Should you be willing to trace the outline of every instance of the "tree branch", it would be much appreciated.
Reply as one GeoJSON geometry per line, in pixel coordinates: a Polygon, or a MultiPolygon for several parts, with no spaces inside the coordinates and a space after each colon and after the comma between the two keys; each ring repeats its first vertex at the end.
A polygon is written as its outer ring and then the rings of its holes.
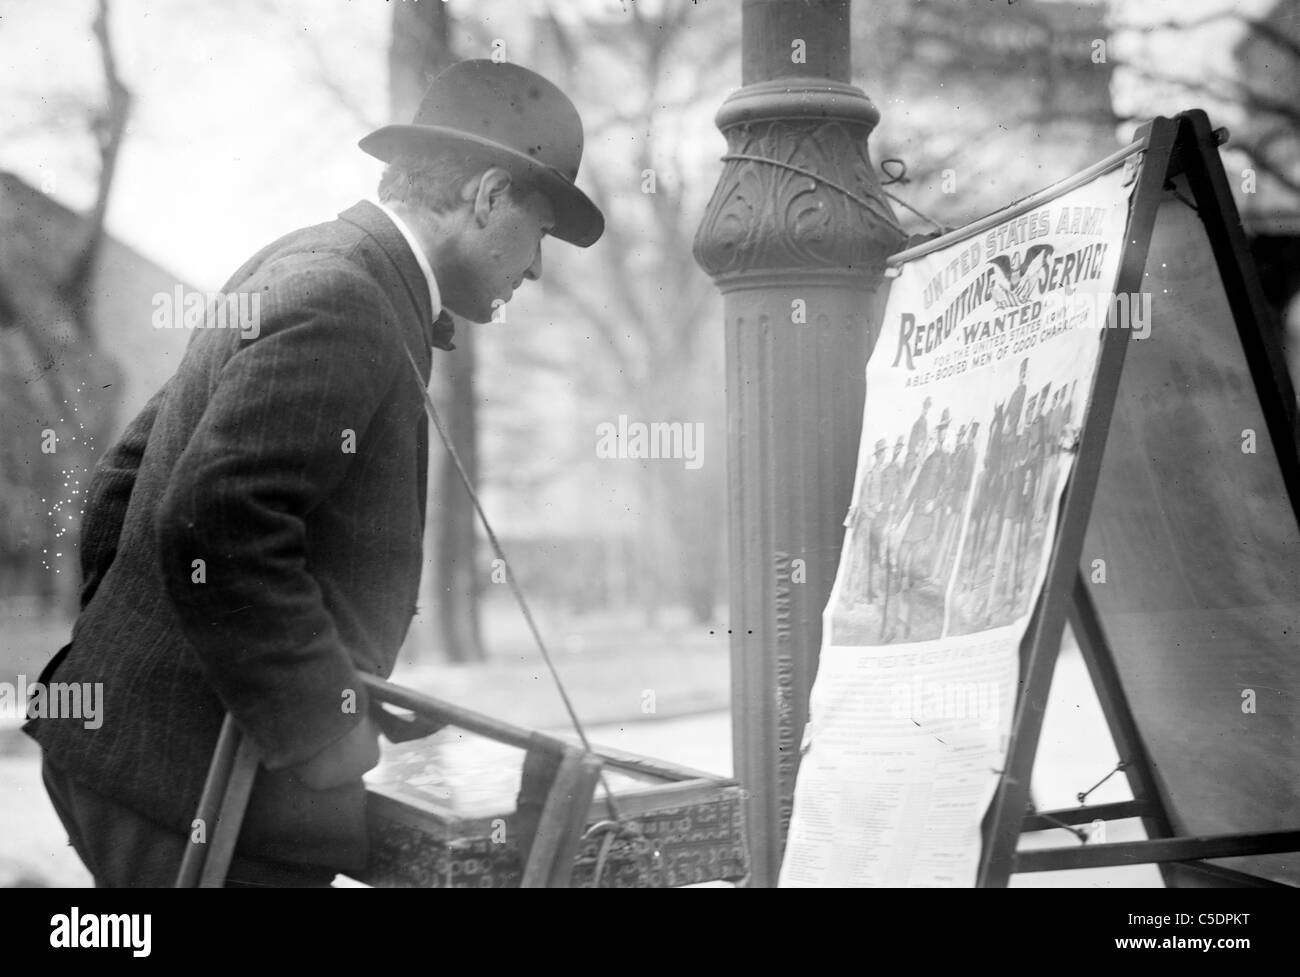
{"type": "Polygon", "coordinates": [[[1230,147],[1246,155],[1256,169],[1272,178],[1283,186],[1289,191],[1300,196],[1300,181],[1283,171],[1267,156],[1266,151],[1256,144],[1234,142],[1230,147]]]}
{"type": "Polygon", "coordinates": [[[107,92],[107,104],[96,120],[95,129],[101,161],[95,204],[87,218],[88,226],[83,242],[74,257],[60,286],[60,291],[73,310],[77,327],[83,336],[90,337],[92,331],[87,296],[97,254],[103,240],[105,216],[131,104],[131,95],[118,74],[114,51],[108,30],[109,0],[99,0],[97,14],[92,28],[99,45],[107,92]]]}
{"type": "Polygon", "coordinates": [[[1121,62],[1123,66],[1130,69],[1144,79],[1179,86],[1189,91],[1226,102],[1239,104],[1245,108],[1277,115],[1300,127],[1300,110],[1288,103],[1253,89],[1249,85],[1235,79],[1221,77],[1213,80],[1220,85],[1235,89],[1235,93],[1227,92],[1211,83],[1154,72],[1131,63],[1121,62]]]}
{"type": "Polygon", "coordinates": [[[1245,15],[1233,10],[1225,10],[1211,13],[1184,21],[1168,20],[1146,25],[1118,23],[1112,26],[1113,31],[1133,31],[1143,33],[1168,30],[1191,30],[1224,20],[1231,20],[1244,24],[1263,38],[1300,61],[1300,42],[1284,33],[1265,21],[1245,15]]]}

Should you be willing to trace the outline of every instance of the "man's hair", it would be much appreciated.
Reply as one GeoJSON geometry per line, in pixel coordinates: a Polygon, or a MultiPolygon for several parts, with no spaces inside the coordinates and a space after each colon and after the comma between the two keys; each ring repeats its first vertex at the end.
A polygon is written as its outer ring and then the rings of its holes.
{"type": "MultiPolygon", "coordinates": [[[[466,181],[479,176],[485,171],[497,164],[482,156],[458,149],[446,149],[427,154],[418,155],[404,154],[396,156],[385,168],[378,189],[380,203],[398,202],[410,206],[423,207],[440,214],[455,210],[461,203],[459,194],[466,181]]],[[[513,176],[508,193],[517,201],[523,194],[524,190],[513,176]]]]}

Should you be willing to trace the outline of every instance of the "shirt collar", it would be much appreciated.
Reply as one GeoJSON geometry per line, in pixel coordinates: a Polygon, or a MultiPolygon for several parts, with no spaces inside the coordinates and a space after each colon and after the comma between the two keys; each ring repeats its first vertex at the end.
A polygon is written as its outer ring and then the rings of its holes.
{"type": "Polygon", "coordinates": [[[378,206],[396,227],[410,248],[427,282],[433,315],[436,320],[443,311],[439,287],[429,261],[422,248],[409,227],[395,212],[383,203],[379,203],[378,206]]]}

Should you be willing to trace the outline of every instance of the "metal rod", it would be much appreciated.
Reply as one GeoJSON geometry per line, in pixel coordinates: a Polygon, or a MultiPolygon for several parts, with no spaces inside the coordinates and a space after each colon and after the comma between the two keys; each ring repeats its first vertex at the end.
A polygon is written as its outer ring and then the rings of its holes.
{"type": "Polygon", "coordinates": [[[887,265],[892,268],[972,237],[993,226],[1043,205],[1120,165],[1130,156],[1146,148],[1146,139],[1140,139],[1121,149],[1090,167],[1060,182],[1026,197],[952,232],[895,254],[888,258],[887,265]]]}
{"type": "MultiPolygon", "coordinates": [[[[586,753],[594,753],[580,720],[548,651],[513,571],[482,507],[476,491],[442,422],[413,354],[408,347],[406,351],[425,403],[426,409],[469,495],[495,554],[506,570],[506,579],[519,605],[574,728],[586,753]]],[[[619,820],[620,816],[612,793],[602,770],[599,778],[605,794],[605,801],[612,819],[619,820]]]]}

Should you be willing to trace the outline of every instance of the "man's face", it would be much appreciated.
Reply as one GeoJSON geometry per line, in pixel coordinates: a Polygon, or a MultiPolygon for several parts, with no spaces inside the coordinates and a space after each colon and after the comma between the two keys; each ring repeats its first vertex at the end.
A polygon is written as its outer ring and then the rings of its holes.
{"type": "Polygon", "coordinates": [[[507,303],[524,280],[537,280],[542,274],[541,241],[555,224],[554,211],[549,199],[538,191],[517,191],[491,196],[481,224],[475,227],[462,249],[458,281],[447,283],[457,291],[455,311],[477,322],[486,322],[492,319],[497,308],[507,303]]]}

